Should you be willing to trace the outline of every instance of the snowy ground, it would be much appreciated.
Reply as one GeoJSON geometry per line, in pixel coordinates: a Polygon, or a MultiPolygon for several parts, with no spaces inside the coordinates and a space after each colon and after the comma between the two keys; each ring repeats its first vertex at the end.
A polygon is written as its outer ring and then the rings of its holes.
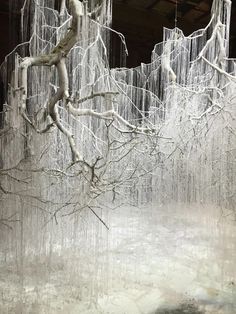
{"type": "Polygon", "coordinates": [[[121,207],[102,215],[109,225],[109,231],[87,214],[86,219],[68,221],[56,226],[47,249],[48,255],[44,254],[40,241],[46,241],[44,229],[36,241],[34,250],[25,244],[23,256],[19,257],[19,249],[12,257],[9,252],[2,256],[0,272],[0,314],[11,313],[88,314],[170,314],[193,313],[236,314],[236,225],[228,215],[212,208],[193,206],[189,208],[181,206],[164,207],[150,206],[142,208],[132,207],[121,207]]]}

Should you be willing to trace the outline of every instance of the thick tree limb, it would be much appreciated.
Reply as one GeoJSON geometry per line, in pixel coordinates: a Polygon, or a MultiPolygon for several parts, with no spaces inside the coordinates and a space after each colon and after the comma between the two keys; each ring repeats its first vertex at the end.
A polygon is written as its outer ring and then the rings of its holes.
{"type": "MultiPolygon", "coordinates": [[[[84,12],[83,4],[77,0],[68,0],[69,5],[68,10],[72,17],[71,25],[66,34],[49,54],[24,58],[21,64],[21,101],[20,105],[21,113],[25,120],[39,133],[44,133],[50,129],[54,125],[67,137],[73,156],[73,162],[83,161],[86,164],[76,147],[74,137],[70,130],[65,127],[60,120],[60,118],[57,107],[58,101],[65,101],[68,111],[75,116],[89,116],[106,120],[116,121],[121,125],[126,127],[131,132],[147,133],[156,131],[146,127],[139,127],[132,124],[126,120],[114,110],[110,110],[99,113],[91,109],[76,109],[73,105],[69,93],[69,83],[67,69],[65,59],[78,40],[79,36],[80,19],[84,12]],[[45,110],[45,115],[50,117],[52,121],[42,130],[40,130],[35,126],[34,122],[30,120],[26,113],[26,106],[28,91],[27,85],[28,75],[28,69],[33,66],[55,66],[58,74],[59,82],[59,87],[54,95],[50,99],[45,110]]],[[[77,104],[79,104],[95,97],[104,97],[109,94],[117,94],[117,92],[109,92],[95,93],[80,99],[75,100],[77,104]]],[[[66,3],[62,0],[62,10],[66,3]]]]}
{"type": "Polygon", "coordinates": [[[67,56],[78,40],[79,34],[79,25],[80,17],[83,16],[83,6],[81,2],[76,0],[69,0],[69,11],[72,16],[72,21],[71,26],[65,36],[49,54],[33,57],[29,57],[25,58],[21,64],[21,102],[20,107],[22,116],[25,118],[36,131],[42,133],[50,129],[53,124],[48,124],[46,128],[41,132],[35,127],[33,122],[27,117],[26,112],[26,104],[28,92],[27,84],[28,72],[28,68],[32,66],[50,66],[55,65],[57,69],[59,78],[59,88],[55,95],[53,95],[48,104],[47,109],[48,113],[59,130],[67,136],[73,154],[73,158],[77,161],[82,159],[80,155],[76,149],[75,140],[74,142],[73,134],[62,125],[57,111],[56,105],[61,99],[69,97],[68,90],[68,80],[67,71],[65,63],[65,57],[67,56]]]}
{"type": "Polygon", "coordinates": [[[141,127],[136,126],[130,123],[121,116],[114,110],[110,110],[102,112],[97,112],[91,109],[77,109],[73,107],[71,103],[68,103],[69,112],[75,116],[92,116],[100,119],[109,120],[116,120],[120,123],[125,126],[129,129],[135,132],[136,131],[143,133],[152,132],[156,131],[153,128],[153,130],[149,128],[141,127]]]}

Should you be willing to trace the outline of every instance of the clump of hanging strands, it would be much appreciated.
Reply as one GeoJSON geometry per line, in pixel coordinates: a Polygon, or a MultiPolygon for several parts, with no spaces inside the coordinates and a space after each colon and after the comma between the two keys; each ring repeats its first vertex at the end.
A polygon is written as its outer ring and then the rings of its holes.
{"type": "MultiPolygon", "coordinates": [[[[33,1],[30,10],[32,15],[30,40],[19,46],[9,58],[14,55],[14,71],[9,81],[6,66],[2,64],[2,72],[8,80],[8,98],[5,105],[5,131],[1,136],[1,146],[3,165],[1,172],[1,198],[7,208],[14,198],[26,200],[56,220],[58,215],[69,215],[83,209],[101,205],[102,200],[116,203],[125,198],[136,204],[149,201],[164,203],[173,202],[210,202],[234,210],[235,198],[235,169],[234,165],[235,151],[235,61],[228,58],[229,33],[231,0],[214,0],[211,19],[205,29],[201,29],[186,37],[178,28],[164,30],[163,42],[154,47],[151,63],[132,69],[121,68],[109,69],[109,40],[111,17],[111,1],[98,1],[82,2],[70,0],[62,3],[60,11],[54,9],[54,1],[33,1]],[[22,58],[22,47],[29,52],[30,57],[22,58]],[[33,190],[28,190],[29,183],[33,190]]],[[[25,1],[22,11],[22,29],[27,30],[25,10],[30,8],[25,1]]],[[[125,44],[123,35],[116,33],[125,44]]]]}

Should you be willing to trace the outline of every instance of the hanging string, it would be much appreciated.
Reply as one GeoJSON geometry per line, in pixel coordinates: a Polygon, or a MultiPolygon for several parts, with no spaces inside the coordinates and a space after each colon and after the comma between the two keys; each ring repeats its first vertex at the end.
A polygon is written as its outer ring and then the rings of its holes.
{"type": "Polygon", "coordinates": [[[177,24],[178,20],[178,0],[175,0],[175,40],[179,39],[178,38],[177,24]]]}
{"type": "Polygon", "coordinates": [[[175,0],[175,29],[177,27],[178,17],[178,0],[175,0]]]}

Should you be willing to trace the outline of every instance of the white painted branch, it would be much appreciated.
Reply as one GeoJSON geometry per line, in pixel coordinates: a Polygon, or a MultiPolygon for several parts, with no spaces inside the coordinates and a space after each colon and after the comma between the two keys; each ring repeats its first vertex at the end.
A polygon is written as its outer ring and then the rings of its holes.
{"type": "Polygon", "coordinates": [[[199,54],[198,58],[196,59],[198,60],[202,57],[207,50],[210,44],[215,38],[220,27],[222,27],[222,23],[220,21],[219,19],[213,31],[211,36],[204,46],[200,53],[199,54]]]}
{"type": "Polygon", "coordinates": [[[66,8],[66,0],[61,0],[60,11],[60,16],[63,16],[66,8]]]}
{"type": "Polygon", "coordinates": [[[97,112],[91,109],[78,109],[74,108],[72,104],[68,102],[68,106],[69,112],[75,116],[90,116],[106,120],[116,120],[123,125],[135,132],[136,131],[143,133],[156,132],[154,131],[156,130],[145,127],[139,127],[134,125],[130,123],[121,116],[114,110],[110,110],[102,112],[97,112]]]}
{"type": "Polygon", "coordinates": [[[120,93],[116,92],[109,91],[105,92],[93,93],[90,95],[82,98],[76,99],[76,103],[79,104],[91,99],[92,99],[96,97],[106,97],[108,95],[117,95],[120,93]]]}
{"type": "Polygon", "coordinates": [[[231,80],[236,81],[236,76],[230,74],[223,70],[219,67],[216,65],[212,63],[204,57],[202,56],[201,58],[208,64],[213,68],[220,73],[224,75],[231,80]]]}
{"type": "Polygon", "coordinates": [[[22,111],[25,111],[26,107],[27,93],[28,95],[27,88],[27,74],[29,66],[49,66],[56,65],[62,58],[67,56],[70,51],[74,46],[78,40],[79,32],[79,21],[81,16],[83,16],[83,6],[81,2],[77,0],[69,0],[69,4],[70,10],[69,10],[72,16],[72,21],[70,29],[53,50],[49,54],[45,55],[38,56],[32,57],[28,57],[23,60],[21,64],[21,70],[22,68],[21,75],[22,86],[21,107],[22,111]]]}
{"type": "Polygon", "coordinates": [[[67,70],[65,62],[65,58],[63,58],[58,62],[57,67],[59,79],[59,88],[56,94],[53,96],[48,105],[48,109],[50,116],[55,124],[58,128],[68,139],[71,149],[73,156],[73,160],[76,161],[81,161],[83,160],[78,151],[76,148],[76,146],[73,134],[66,128],[63,125],[60,121],[60,119],[56,106],[59,100],[62,100],[63,98],[67,98],[69,97],[68,88],[68,79],[67,70]]]}
{"type": "MultiPolygon", "coordinates": [[[[156,130],[145,127],[139,127],[132,124],[127,121],[114,110],[110,110],[100,113],[90,109],[76,109],[71,103],[69,95],[69,87],[68,76],[65,59],[68,54],[78,41],[79,33],[80,17],[84,15],[83,4],[77,0],[69,0],[69,11],[72,16],[71,26],[66,34],[57,45],[49,54],[32,57],[28,57],[23,60],[21,64],[21,81],[22,85],[21,90],[21,102],[20,106],[22,115],[31,126],[39,133],[43,133],[50,129],[54,124],[67,137],[73,156],[73,161],[84,161],[77,149],[73,134],[61,123],[57,107],[57,103],[62,100],[66,101],[69,112],[75,116],[90,116],[101,119],[115,121],[129,129],[130,132],[149,133],[155,132],[156,130]],[[48,124],[44,130],[40,131],[36,128],[33,122],[27,117],[26,110],[26,104],[28,92],[27,79],[27,75],[29,67],[36,66],[51,66],[53,65],[57,66],[56,67],[59,79],[59,87],[54,95],[49,100],[46,111],[51,118],[53,122],[48,124]]],[[[116,92],[111,92],[103,92],[92,94],[86,97],[76,100],[77,104],[79,104],[95,97],[106,97],[106,95],[112,95],[119,94],[116,92]]],[[[61,5],[61,10],[66,3],[62,0],[61,5]]]]}
{"type": "MultiPolygon", "coordinates": [[[[81,2],[77,0],[69,0],[69,10],[72,16],[72,22],[71,27],[65,36],[58,44],[49,54],[33,57],[28,57],[23,60],[21,64],[21,100],[20,107],[22,115],[30,124],[35,129],[39,132],[35,127],[32,121],[27,117],[26,112],[26,104],[28,92],[28,86],[27,82],[28,76],[28,68],[32,66],[49,66],[56,65],[58,73],[59,79],[59,88],[57,92],[53,96],[50,100],[48,104],[48,112],[53,121],[60,131],[66,135],[68,139],[75,161],[81,161],[82,159],[79,153],[76,149],[75,141],[71,132],[64,127],[60,121],[56,106],[57,102],[65,98],[65,99],[69,98],[68,87],[68,78],[66,66],[65,62],[65,58],[74,46],[78,40],[79,32],[79,20],[82,15],[83,17],[83,6],[81,2]]],[[[54,124],[49,124],[41,133],[49,129],[54,124]]],[[[62,0],[62,6],[65,5],[65,1],[62,0]]]]}
{"type": "Polygon", "coordinates": [[[171,41],[167,41],[165,45],[164,46],[163,51],[162,60],[161,64],[163,69],[165,69],[169,77],[169,80],[173,82],[177,81],[176,80],[176,75],[171,67],[170,57],[171,55],[171,41]]]}

